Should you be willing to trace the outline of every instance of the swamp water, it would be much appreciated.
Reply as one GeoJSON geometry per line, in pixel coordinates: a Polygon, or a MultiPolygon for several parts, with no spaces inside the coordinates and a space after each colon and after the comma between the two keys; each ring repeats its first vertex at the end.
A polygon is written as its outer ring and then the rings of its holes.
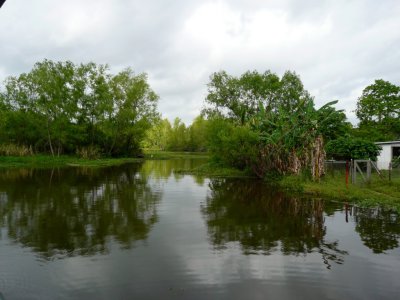
{"type": "Polygon", "coordinates": [[[173,173],[174,168],[188,168],[199,164],[200,160],[168,160],[139,163],[107,168],[15,169],[0,169],[0,299],[257,299],[400,299],[400,219],[398,215],[378,209],[362,209],[324,200],[290,196],[272,189],[259,181],[243,179],[213,179],[173,173]]]}

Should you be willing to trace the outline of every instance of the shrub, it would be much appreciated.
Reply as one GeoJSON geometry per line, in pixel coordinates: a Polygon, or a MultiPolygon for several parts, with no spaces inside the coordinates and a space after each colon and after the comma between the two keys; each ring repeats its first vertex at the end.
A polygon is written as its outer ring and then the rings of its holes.
{"type": "Polygon", "coordinates": [[[33,152],[32,147],[29,147],[29,148],[23,145],[9,144],[2,144],[4,145],[0,145],[0,155],[3,156],[28,156],[33,155],[33,152]]]}
{"type": "Polygon", "coordinates": [[[101,154],[99,148],[95,146],[89,146],[87,147],[78,148],[76,152],[76,153],[80,158],[87,159],[97,159],[101,157],[101,154]]]}
{"type": "Polygon", "coordinates": [[[377,145],[372,142],[364,140],[365,139],[346,137],[341,137],[341,138],[328,142],[326,146],[327,157],[329,158],[346,160],[355,159],[368,159],[375,160],[379,154],[381,147],[377,145]]]}

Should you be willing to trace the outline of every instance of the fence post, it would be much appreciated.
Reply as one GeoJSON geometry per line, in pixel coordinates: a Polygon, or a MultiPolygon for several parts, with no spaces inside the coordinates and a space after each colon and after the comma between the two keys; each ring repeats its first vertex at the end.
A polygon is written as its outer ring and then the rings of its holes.
{"type": "Polygon", "coordinates": [[[346,161],[346,187],[348,187],[348,183],[349,173],[349,161],[346,161]]]}
{"type": "Polygon", "coordinates": [[[355,184],[356,182],[356,163],[353,159],[351,160],[352,164],[352,184],[355,184]]]}
{"type": "Polygon", "coordinates": [[[371,180],[371,162],[370,158],[367,162],[367,181],[370,182],[371,180]]]}

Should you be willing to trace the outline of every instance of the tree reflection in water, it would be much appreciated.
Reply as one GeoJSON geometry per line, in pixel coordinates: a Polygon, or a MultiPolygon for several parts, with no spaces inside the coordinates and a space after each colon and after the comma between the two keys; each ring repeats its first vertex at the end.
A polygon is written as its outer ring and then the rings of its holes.
{"type": "Polygon", "coordinates": [[[116,240],[122,247],[132,247],[136,241],[146,239],[152,226],[157,220],[156,205],[160,198],[160,193],[153,192],[148,184],[146,178],[139,173],[140,164],[133,164],[119,167],[90,169],[78,168],[67,168],[51,170],[32,169],[7,170],[0,172],[0,221],[2,227],[6,227],[10,238],[38,252],[44,257],[49,259],[57,257],[103,253],[108,251],[108,243],[112,239],[116,240]]]}
{"type": "Polygon", "coordinates": [[[400,222],[398,214],[390,211],[386,211],[379,208],[373,209],[369,209],[353,207],[352,210],[356,224],[356,230],[359,234],[365,246],[369,247],[375,253],[382,253],[387,250],[394,249],[399,247],[400,232],[400,228],[399,224],[400,222]]]}
{"type": "Polygon", "coordinates": [[[308,253],[317,252],[321,254],[324,263],[330,268],[331,262],[342,263],[347,252],[339,249],[337,241],[325,241],[326,229],[324,225],[324,202],[320,200],[305,201],[298,198],[286,196],[282,193],[275,191],[261,182],[241,180],[215,179],[210,182],[210,194],[207,199],[206,204],[201,207],[207,223],[209,238],[216,249],[224,249],[229,242],[239,242],[244,254],[263,254],[267,255],[279,250],[285,255],[304,255],[308,253]]]}
{"type": "MultiPolygon", "coordinates": [[[[178,183],[184,176],[185,170],[192,170],[202,165],[208,161],[204,159],[170,159],[168,160],[148,160],[142,165],[141,172],[147,176],[151,177],[157,181],[164,180],[173,177],[178,183]],[[180,172],[175,172],[178,170],[180,172]]],[[[197,184],[201,186],[204,184],[204,176],[195,175],[191,175],[197,184]]]]}

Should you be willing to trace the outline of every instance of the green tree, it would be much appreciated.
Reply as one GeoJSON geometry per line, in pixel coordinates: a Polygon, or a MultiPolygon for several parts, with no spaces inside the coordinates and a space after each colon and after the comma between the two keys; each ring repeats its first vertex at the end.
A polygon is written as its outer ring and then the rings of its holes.
{"type": "Polygon", "coordinates": [[[16,78],[11,77],[6,82],[6,103],[12,107],[14,111],[19,111],[28,113],[32,115],[36,115],[40,121],[44,121],[42,125],[46,129],[47,145],[52,155],[60,154],[68,136],[69,121],[77,108],[72,100],[71,94],[68,87],[72,85],[72,80],[74,72],[74,65],[70,62],[53,62],[45,59],[43,62],[36,63],[31,71],[27,74],[22,74],[16,78]]]}
{"type": "Polygon", "coordinates": [[[70,62],[56,62],[45,60],[35,64],[32,70],[28,73],[24,73],[16,77],[10,77],[5,81],[5,85],[0,97],[1,119],[0,126],[1,130],[0,137],[2,143],[15,143],[34,148],[38,151],[47,151],[54,155],[58,155],[62,153],[83,153],[86,148],[109,155],[135,155],[140,153],[140,144],[144,137],[146,131],[158,116],[156,109],[158,97],[148,84],[146,74],[135,75],[132,70],[127,69],[115,75],[110,74],[107,65],[98,65],[94,63],[82,64],[77,66],[70,62]]]}
{"type": "Polygon", "coordinates": [[[155,150],[166,150],[169,144],[169,140],[171,135],[172,128],[169,121],[166,117],[165,119],[159,119],[154,122],[152,127],[146,132],[146,136],[143,142],[144,148],[155,150]]]}
{"type": "Polygon", "coordinates": [[[217,121],[211,123],[209,147],[215,158],[235,167],[250,169],[256,176],[263,177],[268,172],[274,171],[280,173],[298,173],[305,169],[310,168],[314,177],[319,178],[323,173],[323,162],[324,156],[322,135],[328,132],[329,125],[334,121],[330,120],[331,114],[336,110],[327,108],[336,102],[329,103],[318,110],[315,109],[313,99],[305,89],[298,75],[293,72],[287,72],[280,78],[268,71],[263,74],[255,72],[248,72],[238,78],[230,76],[224,72],[213,74],[209,86],[209,93],[206,99],[208,107],[204,110],[210,119],[217,121]],[[224,152],[219,150],[224,146],[224,152]]]}
{"type": "Polygon", "coordinates": [[[299,77],[296,73],[288,71],[283,75],[281,79],[275,74],[268,71],[262,73],[248,71],[239,77],[229,75],[224,71],[212,74],[208,86],[208,94],[206,98],[206,103],[207,107],[205,110],[208,116],[222,115],[234,120],[240,124],[244,124],[250,120],[259,110],[260,102],[266,111],[271,111],[275,112],[280,109],[290,110],[295,109],[300,102],[312,102],[313,100],[309,93],[305,90],[299,77]]]}
{"type": "Polygon", "coordinates": [[[201,151],[206,151],[207,147],[207,130],[208,122],[204,117],[200,115],[200,116],[196,117],[193,122],[188,128],[189,141],[188,142],[188,150],[196,152],[196,151],[203,152],[201,151]]]}
{"type": "Polygon", "coordinates": [[[85,146],[99,144],[102,138],[101,125],[105,122],[107,117],[113,114],[113,102],[110,83],[111,76],[108,72],[108,65],[97,65],[94,63],[89,63],[87,64],[82,64],[76,68],[74,79],[73,91],[73,95],[79,109],[78,109],[74,118],[77,122],[77,127],[76,138],[78,138],[80,143],[85,146]],[[79,137],[79,132],[83,136],[79,137]]]}
{"type": "Polygon", "coordinates": [[[327,156],[330,158],[342,160],[359,159],[368,159],[375,160],[379,154],[381,147],[377,145],[372,142],[358,138],[348,137],[341,137],[339,138],[328,142],[326,146],[327,156]]]}
{"type": "Polygon", "coordinates": [[[159,96],[152,90],[147,82],[147,75],[143,74],[135,75],[132,70],[128,68],[118,74],[112,78],[111,83],[113,102],[113,111],[108,116],[107,122],[105,122],[106,138],[107,142],[105,146],[108,150],[108,154],[113,155],[135,155],[140,153],[140,142],[144,139],[146,131],[150,128],[152,123],[158,116],[156,109],[159,96]]]}
{"type": "Polygon", "coordinates": [[[251,169],[253,165],[255,165],[258,152],[259,135],[253,131],[249,124],[245,125],[238,125],[226,119],[213,117],[209,122],[209,125],[207,130],[208,142],[208,149],[212,155],[212,159],[217,163],[234,167],[242,170],[247,169],[251,169]]]}
{"type": "Polygon", "coordinates": [[[323,137],[325,142],[349,135],[351,134],[353,128],[351,123],[347,121],[347,118],[343,110],[337,110],[331,106],[323,106],[317,113],[317,118],[319,130],[323,137]]]}
{"type": "Polygon", "coordinates": [[[172,125],[170,136],[168,144],[167,149],[173,151],[186,151],[187,149],[188,141],[188,137],[186,125],[184,124],[180,118],[176,117],[172,125]]]}
{"type": "Polygon", "coordinates": [[[400,87],[386,81],[381,79],[375,80],[374,84],[368,86],[363,90],[362,94],[358,100],[357,105],[356,114],[360,121],[359,127],[356,133],[359,137],[365,138],[372,141],[382,141],[396,139],[400,138],[400,87]]]}

